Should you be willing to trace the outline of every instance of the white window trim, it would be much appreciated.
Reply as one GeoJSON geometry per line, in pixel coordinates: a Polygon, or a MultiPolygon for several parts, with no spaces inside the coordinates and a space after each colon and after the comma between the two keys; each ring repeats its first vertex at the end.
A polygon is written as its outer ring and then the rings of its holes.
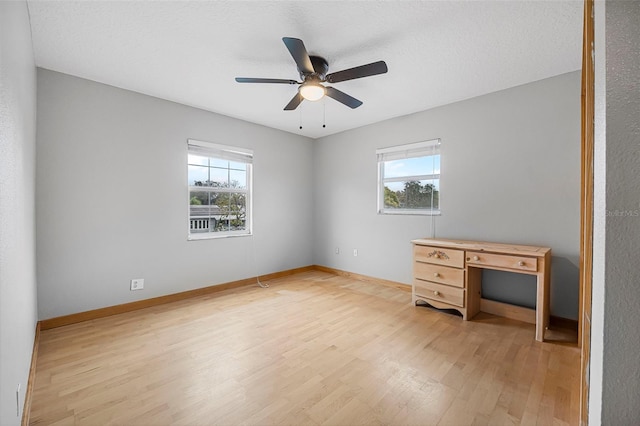
{"type": "MultiPolygon", "coordinates": [[[[394,178],[384,178],[384,162],[388,161],[432,155],[440,152],[441,141],[439,138],[430,140],[413,143],[390,147],[377,149],[376,152],[378,167],[377,192],[377,213],[383,215],[407,215],[436,216],[441,215],[441,209],[384,209],[384,182],[403,182],[409,180],[427,180],[436,178],[440,179],[440,174],[425,175],[405,176],[394,178]]],[[[437,206],[441,207],[441,198],[437,206]]]]}
{"type": "MultiPolygon", "coordinates": [[[[235,237],[244,237],[253,235],[253,181],[252,177],[253,155],[253,150],[192,139],[187,139],[187,155],[195,153],[247,164],[247,189],[225,188],[208,189],[205,187],[187,185],[187,241],[193,241],[217,239],[235,237]],[[190,222],[190,202],[192,190],[216,192],[239,193],[245,193],[247,198],[246,207],[246,220],[245,222],[247,229],[243,230],[239,230],[201,233],[191,233],[190,222]]],[[[189,164],[187,159],[187,174],[189,164]]]]}

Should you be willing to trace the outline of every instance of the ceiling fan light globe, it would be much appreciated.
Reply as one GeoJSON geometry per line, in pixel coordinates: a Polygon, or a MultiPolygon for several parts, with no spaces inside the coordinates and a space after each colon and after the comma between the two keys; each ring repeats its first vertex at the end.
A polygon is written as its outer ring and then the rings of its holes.
{"type": "Polygon", "coordinates": [[[299,87],[299,92],[302,97],[306,100],[311,101],[316,101],[321,99],[326,93],[325,87],[319,84],[304,84],[299,87]]]}

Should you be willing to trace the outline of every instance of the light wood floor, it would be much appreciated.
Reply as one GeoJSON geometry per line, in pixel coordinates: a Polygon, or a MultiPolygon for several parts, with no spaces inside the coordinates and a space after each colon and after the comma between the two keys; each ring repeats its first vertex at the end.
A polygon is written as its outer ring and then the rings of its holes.
{"type": "Polygon", "coordinates": [[[528,424],[551,425],[577,424],[579,397],[579,349],[573,345],[535,342],[534,326],[481,313],[477,321],[463,322],[459,317],[412,305],[410,293],[393,287],[364,282],[320,272],[308,272],[270,282],[271,288],[248,287],[45,331],[41,335],[30,424],[69,425],[235,425],[304,424],[353,425],[479,425],[528,424]]]}

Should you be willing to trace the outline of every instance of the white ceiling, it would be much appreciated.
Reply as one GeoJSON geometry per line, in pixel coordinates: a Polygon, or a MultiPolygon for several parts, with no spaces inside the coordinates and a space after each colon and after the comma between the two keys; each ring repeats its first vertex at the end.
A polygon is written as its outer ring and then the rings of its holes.
{"type": "Polygon", "coordinates": [[[581,63],[582,1],[159,1],[59,1],[29,0],[36,66],[85,78],[314,138],[580,69],[581,63]],[[295,63],[281,40],[283,36],[301,38],[310,54],[326,57],[332,72],[384,59],[390,69],[387,74],[338,83],[335,87],[363,101],[363,106],[353,110],[331,99],[315,102],[306,101],[295,111],[282,111],[296,92],[296,86],[271,84],[238,84],[234,76],[299,79],[295,63]],[[322,129],[324,113],[327,127],[322,129]]]}

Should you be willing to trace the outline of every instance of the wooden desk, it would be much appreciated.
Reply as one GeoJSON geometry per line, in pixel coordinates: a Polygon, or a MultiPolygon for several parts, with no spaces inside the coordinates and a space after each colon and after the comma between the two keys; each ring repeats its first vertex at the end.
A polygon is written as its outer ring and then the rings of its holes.
{"type": "Polygon", "coordinates": [[[414,304],[421,300],[437,308],[454,309],[459,311],[465,320],[471,319],[480,311],[536,324],[536,340],[544,341],[544,330],[548,327],[550,314],[549,305],[551,248],[543,247],[458,240],[425,238],[413,240],[414,266],[414,278],[412,288],[412,299],[414,304]],[[481,269],[494,269],[537,276],[536,310],[481,298],[481,269]]]}

